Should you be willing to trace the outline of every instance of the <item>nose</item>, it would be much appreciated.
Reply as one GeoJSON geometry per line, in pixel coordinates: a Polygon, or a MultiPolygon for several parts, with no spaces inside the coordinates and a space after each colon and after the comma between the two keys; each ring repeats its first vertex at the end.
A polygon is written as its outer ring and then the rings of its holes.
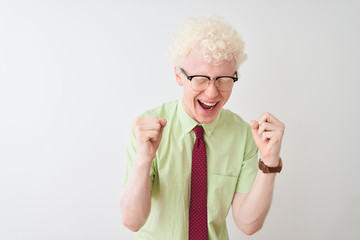
{"type": "Polygon", "coordinates": [[[205,93],[210,99],[213,98],[217,97],[219,93],[217,88],[215,84],[215,81],[211,80],[213,81],[210,81],[209,85],[205,91],[205,93]]]}

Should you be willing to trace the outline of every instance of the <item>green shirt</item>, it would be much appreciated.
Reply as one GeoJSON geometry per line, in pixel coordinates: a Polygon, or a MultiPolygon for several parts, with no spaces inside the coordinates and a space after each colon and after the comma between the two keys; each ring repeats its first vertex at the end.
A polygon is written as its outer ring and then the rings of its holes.
{"type": "MultiPolygon", "coordinates": [[[[164,129],[161,142],[158,149],[149,174],[152,194],[151,201],[151,211],[146,223],[136,234],[136,239],[167,240],[183,240],[188,239],[188,226],[192,152],[195,139],[193,128],[199,124],[188,115],[182,105],[182,100],[166,103],[141,115],[143,117],[147,116],[163,118],[167,119],[167,124],[164,129]]],[[[247,193],[251,188],[257,172],[257,148],[253,140],[250,126],[242,118],[228,110],[222,109],[215,120],[209,124],[201,124],[204,129],[204,139],[206,143],[207,157],[207,188],[208,226],[209,240],[228,240],[228,234],[226,224],[226,219],[235,192],[247,193]]],[[[136,154],[136,142],[134,132],[131,137],[127,151],[127,165],[124,183],[125,185],[131,173],[136,154]]]]}

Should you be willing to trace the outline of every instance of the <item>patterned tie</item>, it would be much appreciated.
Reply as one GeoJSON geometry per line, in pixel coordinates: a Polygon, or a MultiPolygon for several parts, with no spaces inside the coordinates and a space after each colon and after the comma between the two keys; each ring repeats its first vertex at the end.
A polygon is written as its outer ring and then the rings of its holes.
{"type": "Polygon", "coordinates": [[[189,240],[208,240],[207,217],[207,165],[206,148],[205,143],[203,138],[204,130],[202,126],[195,126],[194,131],[196,136],[196,140],[193,149],[192,158],[191,181],[190,205],[189,216],[189,240]]]}

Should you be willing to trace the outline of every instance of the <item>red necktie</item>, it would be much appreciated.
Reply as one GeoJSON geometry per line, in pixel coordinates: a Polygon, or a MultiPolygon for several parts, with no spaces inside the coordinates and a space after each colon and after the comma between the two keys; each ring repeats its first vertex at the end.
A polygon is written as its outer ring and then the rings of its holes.
{"type": "Polygon", "coordinates": [[[204,130],[202,126],[195,126],[194,131],[196,136],[196,140],[193,149],[192,158],[191,181],[190,205],[189,216],[189,240],[208,240],[207,217],[207,165],[206,148],[205,143],[203,138],[204,130]]]}

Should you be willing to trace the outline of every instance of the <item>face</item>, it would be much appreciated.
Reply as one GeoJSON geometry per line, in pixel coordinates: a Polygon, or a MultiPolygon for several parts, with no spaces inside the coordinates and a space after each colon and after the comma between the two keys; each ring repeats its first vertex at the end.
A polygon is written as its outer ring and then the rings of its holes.
{"type": "MultiPolygon", "coordinates": [[[[213,80],[210,81],[210,84],[206,90],[199,92],[192,89],[190,81],[175,67],[175,73],[177,82],[179,86],[183,86],[184,91],[183,100],[183,105],[186,112],[195,120],[200,123],[210,123],[215,120],[220,111],[230,97],[231,91],[228,92],[218,91],[213,80]]],[[[235,61],[227,62],[215,66],[204,62],[202,58],[191,51],[186,57],[182,66],[181,66],[189,76],[194,75],[205,75],[210,77],[225,76],[233,76],[236,70],[235,67],[235,61]]]]}

